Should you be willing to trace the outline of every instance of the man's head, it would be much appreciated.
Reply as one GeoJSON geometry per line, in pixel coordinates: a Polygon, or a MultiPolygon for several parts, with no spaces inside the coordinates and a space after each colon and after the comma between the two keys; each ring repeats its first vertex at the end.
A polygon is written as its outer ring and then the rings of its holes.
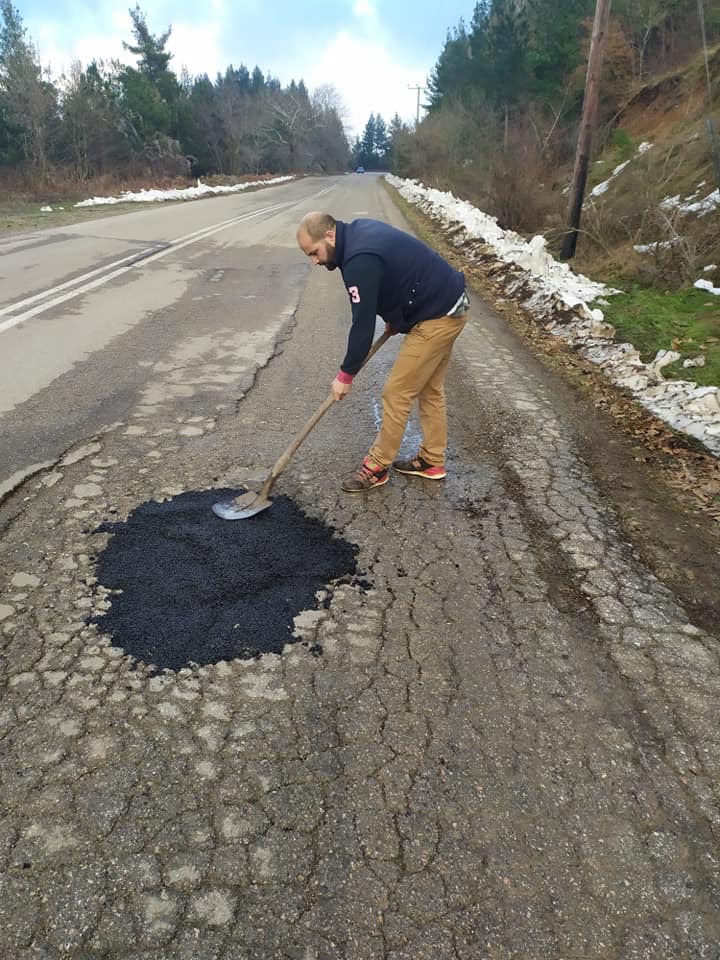
{"type": "Polygon", "coordinates": [[[312,212],[305,215],[299,225],[297,232],[298,245],[314,264],[324,266],[330,270],[335,269],[336,220],[329,214],[316,212],[312,212]]]}

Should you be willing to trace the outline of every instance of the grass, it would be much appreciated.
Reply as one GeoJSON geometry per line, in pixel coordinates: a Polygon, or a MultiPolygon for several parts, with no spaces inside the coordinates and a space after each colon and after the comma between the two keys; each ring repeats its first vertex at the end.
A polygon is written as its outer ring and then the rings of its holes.
{"type": "Polygon", "coordinates": [[[690,288],[664,292],[655,288],[649,288],[633,285],[627,292],[611,297],[602,307],[606,320],[615,327],[617,341],[630,341],[639,351],[644,362],[652,360],[660,349],[676,350],[681,356],[681,360],[662,369],[664,377],[694,381],[701,386],[720,386],[720,298],[702,290],[690,288]],[[705,357],[705,367],[683,368],[683,360],[701,356],[705,357]]]}
{"type": "Polygon", "coordinates": [[[129,203],[78,208],[73,206],[74,201],[47,204],[33,201],[15,200],[0,201],[0,237],[54,227],[65,226],[129,212],[129,210],[141,208],[137,203],[129,203]],[[52,205],[52,212],[41,212],[41,206],[52,205]]]}
{"type": "MultiPolygon", "coordinates": [[[[81,188],[74,181],[64,180],[60,177],[42,192],[38,190],[32,193],[18,189],[13,190],[11,185],[0,180],[0,220],[0,237],[52,227],[66,226],[134,211],[144,208],[145,204],[132,202],[86,207],[75,207],[74,203],[93,196],[117,196],[128,190],[184,188],[195,185],[196,179],[181,180],[169,178],[152,178],[138,179],[122,182],[108,177],[90,181],[81,188]],[[41,208],[47,206],[53,207],[51,212],[43,212],[41,208]]],[[[229,176],[217,175],[202,178],[204,183],[211,186],[233,184],[249,180],[263,180],[266,175],[255,176],[251,175],[229,176]]],[[[163,201],[164,206],[188,201],[163,201]]]]}

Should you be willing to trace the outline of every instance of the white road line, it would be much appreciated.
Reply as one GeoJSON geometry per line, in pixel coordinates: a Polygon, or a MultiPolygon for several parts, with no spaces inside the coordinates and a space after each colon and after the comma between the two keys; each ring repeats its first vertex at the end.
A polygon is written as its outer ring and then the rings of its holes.
{"type": "Polygon", "coordinates": [[[141,259],[153,252],[158,247],[150,247],[108,264],[72,279],[66,282],[22,300],[8,305],[0,309],[0,316],[4,316],[44,299],[53,293],[78,285],[107,270],[118,267],[124,263],[141,259]]]}
{"type": "Polygon", "coordinates": [[[299,201],[293,200],[269,206],[193,232],[170,242],[158,251],[152,252],[153,248],[135,254],[95,270],[36,295],[6,307],[0,312],[1,316],[37,301],[41,300],[69,287],[73,288],[24,312],[11,317],[0,324],[0,333],[66,301],[97,288],[134,268],[137,263],[148,264],[184,247],[238,224],[266,214],[273,213],[295,204],[299,201]]]}

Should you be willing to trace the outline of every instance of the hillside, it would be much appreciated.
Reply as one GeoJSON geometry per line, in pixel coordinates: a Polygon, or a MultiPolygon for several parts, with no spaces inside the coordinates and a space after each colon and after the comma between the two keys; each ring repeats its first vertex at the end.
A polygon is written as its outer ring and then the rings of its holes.
{"type": "MultiPolygon", "coordinates": [[[[612,123],[598,136],[609,141],[593,166],[588,185],[582,225],[583,235],[576,260],[579,270],[605,273],[608,278],[626,277],[644,282],[662,280],[669,283],[690,280],[697,268],[720,258],[720,235],[716,216],[683,215],[681,210],[660,206],[665,198],[702,199],[719,186],[720,166],[715,170],[708,128],[708,100],[704,61],[700,54],[684,70],[677,70],[642,87],[620,110],[612,123]],[[653,260],[635,250],[635,246],[668,241],[674,249],[660,248],[653,260]],[[606,191],[593,197],[593,190],[612,175],[614,168],[628,160],[628,166],[611,180],[606,191]],[[653,148],[638,154],[639,144],[650,144],[653,148]]],[[[711,51],[710,68],[715,88],[720,77],[720,46],[711,51]]],[[[572,171],[563,169],[560,179],[565,183],[572,171]]]]}
{"type": "MultiPolygon", "coordinates": [[[[648,360],[660,350],[677,351],[678,360],[664,369],[664,376],[689,379],[687,362],[692,363],[692,380],[700,385],[720,385],[720,155],[716,171],[708,128],[707,87],[704,60],[699,55],[686,67],[655,79],[636,92],[604,132],[607,144],[593,164],[587,187],[577,254],[572,263],[573,269],[623,291],[603,308],[607,320],[615,326],[618,339],[631,341],[648,360]]],[[[548,219],[545,234],[557,250],[564,221],[556,213],[548,219]]],[[[720,47],[715,47],[710,54],[710,70],[714,91],[720,77],[720,47]]],[[[554,182],[556,191],[566,190],[572,171],[566,166],[554,182]]],[[[717,124],[718,108],[712,112],[717,124]]]]}

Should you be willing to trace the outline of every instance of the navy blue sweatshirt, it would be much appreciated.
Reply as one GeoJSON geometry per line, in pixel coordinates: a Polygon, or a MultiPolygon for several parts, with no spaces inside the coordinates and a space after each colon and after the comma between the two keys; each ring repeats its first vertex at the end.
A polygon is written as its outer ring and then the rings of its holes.
{"type": "Polygon", "coordinates": [[[347,223],[336,221],[335,264],[340,268],[352,307],[352,322],[346,355],[341,366],[342,373],[353,375],[358,371],[372,344],[377,314],[397,332],[406,333],[418,323],[444,316],[453,308],[465,289],[464,275],[453,268],[438,254],[425,244],[406,233],[376,220],[360,219],[347,223]]]}

